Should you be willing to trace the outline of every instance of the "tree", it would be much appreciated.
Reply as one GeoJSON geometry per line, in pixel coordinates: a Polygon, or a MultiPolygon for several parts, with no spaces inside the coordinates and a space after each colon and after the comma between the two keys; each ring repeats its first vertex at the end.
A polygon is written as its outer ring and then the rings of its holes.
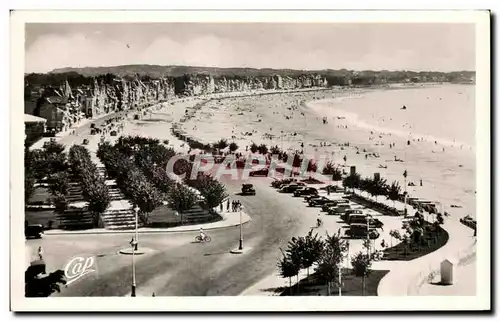
{"type": "Polygon", "coordinates": [[[261,155],[262,154],[266,155],[268,152],[268,147],[264,144],[262,144],[258,146],[258,151],[261,155]]]}
{"type": "Polygon", "coordinates": [[[368,255],[361,252],[359,252],[352,258],[351,263],[353,269],[353,273],[358,277],[362,277],[362,282],[363,282],[362,286],[363,296],[365,296],[365,290],[366,278],[369,274],[371,271],[371,265],[372,263],[370,258],[368,255]]]}
{"type": "Polygon", "coordinates": [[[66,211],[68,207],[68,203],[66,199],[66,196],[61,194],[56,194],[51,198],[51,202],[55,207],[55,212],[61,214],[62,214],[66,211]]]}
{"type": "Polygon", "coordinates": [[[277,155],[281,154],[281,152],[280,148],[276,145],[275,146],[271,146],[270,151],[271,154],[273,155],[277,155]]]}
{"type": "Polygon", "coordinates": [[[395,207],[395,201],[399,199],[400,191],[401,191],[401,187],[397,181],[393,181],[391,185],[389,187],[387,191],[387,198],[393,201],[393,207],[395,207]]]}
{"type": "Polygon", "coordinates": [[[368,193],[369,189],[371,188],[372,180],[369,178],[362,178],[360,181],[360,190],[368,193]]]}
{"type": "Polygon", "coordinates": [[[320,257],[318,261],[318,265],[316,271],[320,277],[321,277],[327,282],[328,294],[330,296],[331,283],[337,279],[340,266],[340,264],[348,247],[347,242],[340,237],[340,232],[332,235],[327,234],[325,241],[323,242],[324,246],[320,257]]]}
{"type": "Polygon", "coordinates": [[[224,148],[228,147],[228,143],[226,139],[221,139],[215,143],[214,146],[218,148],[219,150],[226,149],[224,148]]]}
{"type": "Polygon", "coordinates": [[[351,188],[354,191],[355,188],[359,188],[360,186],[361,178],[359,174],[357,173],[353,173],[343,178],[343,186],[347,188],[351,188]]]}
{"type": "Polygon", "coordinates": [[[229,145],[229,149],[231,153],[233,153],[238,149],[238,145],[234,142],[231,142],[229,145]]]}
{"type": "Polygon", "coordinates": [[[391,246],[392,248],[393,244],[392,240],[393,238],[397,240],[400,240],[401,239],[401,235],[399,231],[394,229],[390,231],[389,234],[391,238],[391,246]]]}
{"type": "Polygon", "coordinates": [[[305,241],[304,237],[293,237],[291,241],[289,241],[287,250],[286,251],[287,256],[295,267],[297,271],[296,278],[297,276],[297,291],[299,287],[299,272],[303,265],[303,259],[304,255],[303,254],[305,247],[305,241]]]}
{"type": "Polygon", "coordinates": [[[64,151],[65,150],[65,146],[61,144],[54,141],[50,141],[44,148],[45,151],[49,154],[62,154],[64,151]]]}
{"type": "Polygon", "coordinates": [[[139,207],[140,211],[140,216],[142,221],[146,226],[148,223],[148,214],[152,212],[154,209],[162,204],[162,199],[159,191],[142,176],[142,177],[131,180],[131,182],[135,182],[129,186],[129,190],[131,190],[132,198],[132,202],[139,207]]]}
{"type": "Polygon", "coordinates": [[[25,273],[25,297],[48,297],[55,292],[61,292],[60,285],[66,284],[66,280],[64,278],[65,275],[63,270],[57,270],[51,273],[44,277],[40,278],[38,275],[45,274],[45,264],[43,261],[38,264],[29,266],[25,273]]]}
{"type": "Polygon", "coordinates": [[[250,146],[250,150],[252,153],[256,153],[258,151],[259,147],[258,145],[253,142],[252,143],[250,146]]]}
{"type": "Polygon", "coordinates": [[[317,233],[313,235],[311,229],[303,240],[305,241],[301,244],[303,247],[302,252],[302,267],[307,269],[307,277],[309,277],[309,269],[314,263],[318,261],[321,255],[323,248],[323,243],[321,239],[317,233]]]}
{"type": "Polygon", "coordinates": [[[280,249],[282,253],[282,257],[278,262],[277,266],[278,266],[279,273],[281,277],[290,279],[289,280],[289,289],[291,295],[292,287],[291,280],[293,276],[298,275],[300,269],[297,265],[293,263],[289,257],[280,249]]]}
{"type": "Polygon", "coordinates": [[[98,180],[93,182],[90,184],[86,184],[85,189],[86,198],[88,201],[88,209],[92,214],[94,226],[97,227],[99,226],[100,216],[106,211],[109,206],[111,200],[109,194],[109,188],[105,183],[98,180]]]}
{"type": "Polygon", "coordinates": [[[371,179],[371,184],[369,185],[369,189],[368,191],[371,195],[375,197],[375,201],[377,202],[377,197],[386,194],[386,180],[378,177],[372,180],[371,179]]]}
{"type": "Polygon", "coordinates": [[[202,195],[204,199],[204,204],[207,209],[212,210],[213,208],[218,206],[229,196],[226,190],[226,186],[217,180],[212,180],[205,186],[199,190],[202,195]]]}
{"type": "Polygon", "coordinates": [[[333,162],[329,161],[324,165],[322,172],[323,175],[332,175],[335,170],[335,166],[333,162]]]}
{"type": "Polygon", "coordinates": [[[171,188],[167,195],[167,199],[171,208],[179,213],[181,217],[181,224],[183,224],[183,213],[191,208],[198,203],[198,196],[187,187],[180,183],[175,183],[171,188]]]}
{"type": "Polygon", "coordinates": [[[25,169],[24,182],[24,188],[25,204],[27,204],[34,193],[35,189],[36,191],[35,184],[36,180],[34,174],[31,170],[27,169],[25,169]]]}
{"type": "Polygon", "coordinates": [[[339,181],[342,181],[342,174],[341,170],[337,167],[334,167],[333,171],[331,175],[332,175],[332,180],[335,182],[337,182],[337,187],[339,181]]]}
{"type": "Polygon", "coordinates": [[[65,172],[58,172],[58,173],[50,175],[48,180],[49,184],[49,189],[52,195],[61,194],[66,195],[68,194],[68,190],[70,186],[70,180],[69,175],[65,172]]]}

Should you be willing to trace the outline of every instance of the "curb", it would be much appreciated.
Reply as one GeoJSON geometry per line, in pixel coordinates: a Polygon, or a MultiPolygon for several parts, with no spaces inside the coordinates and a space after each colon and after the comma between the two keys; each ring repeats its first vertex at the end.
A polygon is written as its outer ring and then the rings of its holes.
{"type": "MultiPolygon", "coordinates": [[[[213,227],[204,227],[203,224],[193,225],[193,227],[181,230],[171,230],[175,228],[161,228],[148,230],[144,230],[138,229],[138,234],[145,234],[168,233],[178,233],[199,231],[200,226],[205,230],[213,230],[222,229],[239,226],[240,225],[239,221],[236,223],[232,223],[228,225],[219,226],[213,227]]],[[[51,232],[51,230],[45,231],[44,236],[60,235],[87,235],[110,234],[134,234],[136,230],[114,230],[98,229],[100,230],[86,231],[55,231],[51,232]]],[[[246,224],[252,221],[251,217],[244,213],[243,218],[242,224],[246,224]]],[[[212,224],[210,223],[203,223],[206,224],[212,224]]]]}

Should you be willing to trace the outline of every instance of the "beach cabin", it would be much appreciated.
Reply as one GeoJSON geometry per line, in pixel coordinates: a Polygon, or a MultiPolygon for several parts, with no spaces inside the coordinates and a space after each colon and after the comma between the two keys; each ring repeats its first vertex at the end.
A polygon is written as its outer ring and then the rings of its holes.
{"type": "Polygon", "coordinates": [[[440,268],[441,282],[442,285],[452,285],[454,281],[454,272],[456,265],[457,267],[457,263],[455,260],[449,259],[445,259],[445,260],[441,262],[440,268]]]}

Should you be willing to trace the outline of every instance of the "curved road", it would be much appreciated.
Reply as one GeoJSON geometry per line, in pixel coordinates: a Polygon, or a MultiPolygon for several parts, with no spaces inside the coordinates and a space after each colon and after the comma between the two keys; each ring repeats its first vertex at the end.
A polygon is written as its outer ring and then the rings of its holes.
{"type": "MultiPolygon", "coordinates": [[[[243,254],[229,254],[230,250],[238,247],[239,227],[207,231],[212,238],[212,242],[204,244],[194,243],[194,238],[199,232],[193,232],[139,235],[140,246],[153,250],[137,257],[136,272],[137,294],[149,296],[154,292],[156,296],[195,296],[218,295],[237,295],[261,279],[277,271],[276,267],[277,259],[281,256],[279,248],[284,247],[291,237],[305,234],[315,221],[314,209],[306,208],[301,199],[278,193],[270,186],[270,178],[252,178],[252,183],[256,186],[257,195],[245,197],[234,195],[240,189],[241,181],[232,181],[222,176],[232,198],[241,200],[246,212],[251,216],[252,221],[244,225],[244,247],[251,249],[243,254]]],[[[75,255],[80,254],[96,255],[97,271],[66,287],[57,296],[119,296],[130,295],[132,279],[131,256],[116,253],[122,248],[127,248],[132,235],[108,234],[106,235],[70,235],[48,236],[40,240],[26,241],[33,250],[42,245],[49,270],[61,268],[75,255]]]]}

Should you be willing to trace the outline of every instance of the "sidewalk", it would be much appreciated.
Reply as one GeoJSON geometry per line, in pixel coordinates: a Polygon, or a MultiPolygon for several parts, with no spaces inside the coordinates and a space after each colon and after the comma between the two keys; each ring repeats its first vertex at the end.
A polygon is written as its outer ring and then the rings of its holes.
{"type": "MultiPolygon", "coordinates": [[[[240,217],[239,212],[225,212],[219,213],[223,218],[221,221],[209,223],[179,226],[168,228],[148,228],[146,227],[138,229],[138,233],[146,234],[159,233],[189,232],[195,231],[199,231],[200,227],[206,230],[222,229],[241,225],[240,224],[240,217]]],[[[45,235],[71,235],[94,234],[131,234],[135,233],[135,230],[117,230],[95,229],[72,231],[54,229],[52,230],[45,231],[45,235]]],[[[242,223],[245,224],[251,221],[251,217],[242,211],[242,223]]]]}

